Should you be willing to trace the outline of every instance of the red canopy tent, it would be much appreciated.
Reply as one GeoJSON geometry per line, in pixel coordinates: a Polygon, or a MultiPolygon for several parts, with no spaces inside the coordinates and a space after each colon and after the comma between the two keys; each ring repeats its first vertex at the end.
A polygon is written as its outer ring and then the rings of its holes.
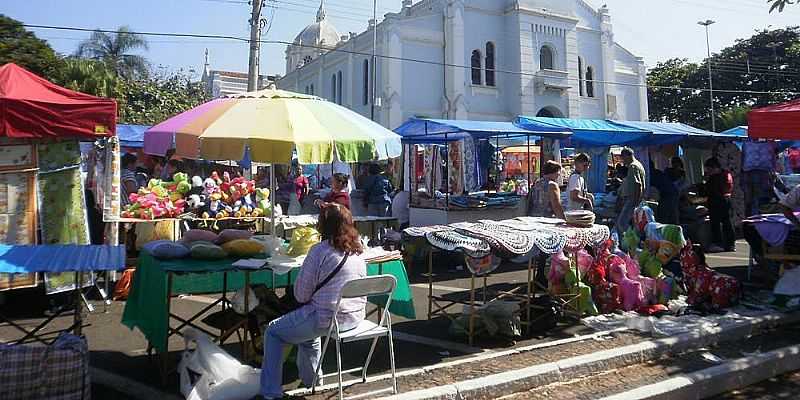
{"type": "Polygon", "coordinates": [[[117,106],[114,100],[96,97],[64,88],[54,84],[12,63],[0,66],[0,137],[21,138],[50,138],[70,136],[75,137],[106,137],[115,135],[117,106]]]}
{"type": "Polygon", "coordinates": [[[792,101],[788,102],[756,109],[753,110],[748,113],[748,134],[749,138],[762,139],[793,140],[800,140],[800,98],[792,101]]]}

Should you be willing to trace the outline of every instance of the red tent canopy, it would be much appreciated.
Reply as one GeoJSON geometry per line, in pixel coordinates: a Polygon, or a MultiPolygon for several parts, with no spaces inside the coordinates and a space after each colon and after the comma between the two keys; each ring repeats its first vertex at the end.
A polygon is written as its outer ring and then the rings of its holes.
{"type": "Polygon", "coordinates": [[[788,102],[756,109],[753,110],[748,113],[748,136],[752,138],[763,139],[794,140],[800,140],[800,98],[792,101],[788,102]]]}
{"type": "Polygon", "coordinates": [[[70,136],[89,137],[100,137],[113,136],[116,128],[117,105],[114,100],[96,97],[64,88],[54,84],[12,63],[0,66],[0,137],[23,138],[49,138],[70,136]]]}

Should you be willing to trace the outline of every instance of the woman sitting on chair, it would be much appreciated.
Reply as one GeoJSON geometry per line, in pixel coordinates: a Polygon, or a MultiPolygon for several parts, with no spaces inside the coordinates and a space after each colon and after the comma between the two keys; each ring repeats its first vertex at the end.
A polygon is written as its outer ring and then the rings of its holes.
{"type": "MultiPolygon", "coordinates": [[[[264,355],[261,377],[261,395],[267,399],[283,398],[282,379],[283,350],[286,345],[298,345],[297,364],[300,377],[306,386],[312,386],[321,357],[321,337],[327,333],[343,286],[349,281],[366,277],[366,263],[360,256],[363,250],[350,212],[344,207],[335,203],[323,203],[317,225],[323,241],[311,248],[301,268],[294,286],[295,299],[303,305],[298,309],[272,321],[264,332],[264,355]]],[[[366,298],[342,299],[336,317],[341,331],[353,329],[365,318],[366,298]]]]}

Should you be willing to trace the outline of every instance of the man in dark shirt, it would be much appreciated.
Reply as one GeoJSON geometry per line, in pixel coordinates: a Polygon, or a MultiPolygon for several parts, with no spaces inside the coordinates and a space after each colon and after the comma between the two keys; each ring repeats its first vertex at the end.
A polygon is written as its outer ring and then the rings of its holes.
{"type": "Polygon", "coordinates": [[[667,173],[657,169],[651,160],[650,166],[651,176],[650,185],[658,190],[659,194],[659,202],[656,214],[656,221],[666,224],[679,224],[678,197],[679,193],[674,183],[667,173]]]}
{"type": "Polygon", "coordinates": [[[703,188],[703,193],[708,199],[707,203],[711,224],[712,236],[714,243],[709,250],[709,252],[735,251],[735,236],[731,219],[731,197],[733,190],[733,175],[727,170],[722,169],[720,162],[717,158],[712,157],[704,163],[706,178],[703,188]]]}

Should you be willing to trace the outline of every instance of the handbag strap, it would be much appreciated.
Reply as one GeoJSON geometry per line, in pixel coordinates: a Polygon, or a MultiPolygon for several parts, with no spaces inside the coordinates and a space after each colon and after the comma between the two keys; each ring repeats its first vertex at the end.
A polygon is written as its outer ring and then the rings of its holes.
{"type": "Polygon", "coordinates": [[[332,279],[336,276],[343,267],[346,262],[348,258],[348,254],[345,252],[344,256],[334,270],[322,281],[316,286],[310,297],[311,298],[332,279]]]}

